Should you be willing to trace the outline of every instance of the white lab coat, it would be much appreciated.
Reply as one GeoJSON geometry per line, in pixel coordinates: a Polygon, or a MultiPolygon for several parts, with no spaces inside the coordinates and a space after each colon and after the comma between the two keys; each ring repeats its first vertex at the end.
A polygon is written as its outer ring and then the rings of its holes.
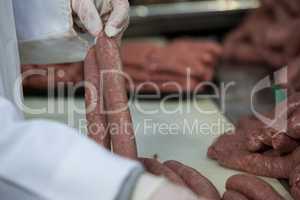
{"type": "Polygon", "coordinates": [[[22,94],[20,85],[17,84],[16,81],[20,75],[20,66],[18,48],[16,36],[15,25],[11,1],[0,1],[0,96],[8,98],[12,102],[16,104],[21,101],[22,94]]]}
{"type": "Polygon", "coordinates": [[[142,172],[142,168],[135,162],[124,159],[113,155],[98,145],[74,130],[64,125],[57,123],[43,120],[31,121],[24,121],[19,118],[15,108],[10,102],[0,97],[0,112],[6,115],[0,115],[1,126],[0,143],[0,189],[1,199],[13,200],[34,199],[61,200],[98,200],[129,199],[135,183],[142,172]],[[127,188],[125,192],[123,188],[127,188]]]}
{"type": "MultiPolygon", "coordinates": [[[[91,200],[96,200],[129,199],[136,182],[143,170],[139,164],[113,155],[72,129],[60,124],[48,121],[41,120],[37,121],[23,121],[22,116],[13,103],[15,93],[21,94],[20,90],[13,91],[15,81],[20,74],[20,67],[13,11],[12,1],[8,0],[2,0],[0,4],[0,109],[0,121],[1,125],[0,140],[0,193],[1,199],[18,200],[18,199],[27,200],[27,199],[80,200],[86,199],[91,200]]],[[[14,4],[18,3],[17,7],[27,6],[29,12],[36,12],[36,10],[30,10],[31,6],[29,4],[34,0],[14,0],[14,4]]],[[[65,3],[69,4],[68,0],[35,0],[44,4],[57,2],[56,6],[59,8],[65,3]]],[[[47,15],[47,9],[43,11],[44,15],[50,18],[55,10],[53,7],[47,15]]],[[[39,37],[38,33],[35,37],[39,37]]]]}

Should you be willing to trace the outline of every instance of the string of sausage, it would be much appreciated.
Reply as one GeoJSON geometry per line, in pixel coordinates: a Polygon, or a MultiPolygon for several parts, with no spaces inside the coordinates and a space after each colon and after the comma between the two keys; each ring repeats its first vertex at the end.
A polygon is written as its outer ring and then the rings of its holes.
{"type": "Polygon", "coordinates": [[[133,159],[137,159],[137,152],[133,126],[131,117],[128,106],[128,99],[126,91],[125,80],[122,74],[122,65],[118,43],[117,43],[116,39],[108,38],[103,32],[99,34],[96,45],[96,57],[102,74],[101,75],[104,100],[104,106],[107,113],[107,119],[109,131],[112,143],[113,152],[119,155],[129,158],[133,159]]]}

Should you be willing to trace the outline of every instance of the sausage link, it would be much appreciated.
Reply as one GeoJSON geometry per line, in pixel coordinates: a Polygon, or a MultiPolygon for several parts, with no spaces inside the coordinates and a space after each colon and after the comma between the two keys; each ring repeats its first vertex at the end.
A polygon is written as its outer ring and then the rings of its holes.
{"type": "Polygon", "coordinates": [[[272,145],[274,149],[279,151],[284,154],[285,153],[289,153],[293,151],[299,146],[299,142],[295,140],[294,140],[288,136],[283,133],[278,133],[280,134],[275,134],[272,138],[272,145]]]}
{"type": "Polygon", "coordinates": [[[221,198],[217,190],[213,184],[205,177],[199,173],[199,172],[192,168],[184,165],[179,162],[175,161],[167,161],[163,164],[173,170],[176,173],[183,179],[188,187],[196,194],[200,197],[201,197],[208,200],[220,200],[221,198]]]}
{"type": "Polygon", "coordinates": [[[250,200],[247,197],[240,193],[235,191],[229,190],[227,190],[223,195],[222,200],[250,200]]]}
{"type": "Polygon", "coordinates": [[[292,196],[295,200],[299,200],[300,198],[300,188],[298,187],[293,186],[291,189],[291,192],[292,196]]]}
{"type": "Polygon", "coordinates": [[[86,116],[87,120],[87,124],[89,136],[91,138],[99,144],[103,146],[108,149],[110,149],[110,136],[106,131],[107,123],[106,118],[101,108],[103,108],[103,102],[100,100],[103,100],[102,92],[100,89],[100,69],[98,64],[97,64],[95,48],[93,46],[89,51],[84,62],[84,70],[85,90],[85,103],[87,110],[86,116]],[[88,110],[89,107],[93,110],[88,110]]]}
{"type": "Polygon", "coordinates": [[[108,122],[112,143],[112,148],[115,153],[125,157],[133,159],[137,159],[137,152],[134,131],[131,117],[128,106],[128,99],[126,91],[125,79],[122,75],[122,64],[120,56],[119,48],[116,40],[109,38],[102,32],[101,32],[98,37],[96,45],[96,52],[97,60],[100,66],[102,72],[103,86],[103,91],[106,111],[110,111],[107,115],[108,122]]]}
{"type": "Polygon", "coordinates": [[[300,199],[300,165],[298,165],[293,171],[290,176],[290,180],[289,180],[291,187],[291,193],[295,200],[300,199]]]}
{"type": "Polygon", "coordinates": [[[220,165],[233,169],[247,172],[253,174],[257,175],[270,177],[275,178],[288,178],[291,172],[300,162],[300,146],[294,151],[290,154],[280,157],[272,157],[268,156],[258,153],[252,153],[247,150],[245,146],[245,137],[240,133],[230,134],[225,134],[219,137],[214,144],[211,145],[208,150],[208,156],[213,159],[217,160],[220,165]]]}
{"type": "Polygon", "coordinates": [[[174,183],[182,186],[186,186],[185,182],[182,179],[182,178],[165,165],[161,164],[158,160],[154,159],[146,158],[141,158],[138,160],[140,160],[148,172],[153,174],[157,176],[163,176],[165,177],[170,181],[174,183]]]}
{"type": "Polygon", "coordinates": [[[274,200],[284,200],[284,198],[272,188],[269,184],[262,180],[252,175],[248,175],[240,174],[239,175],[235,175],[229,178],[226,183],[226,189],[236,191],[244,195],[250,199],[255,200],[271,199],[274,200]]]}
{"type": "Polygon", "coordinates": [[[286,134],[291,137],[296,139],[300,139],[300,109],[298,109],[293,113],[292,113],[289,119],[288,124],[288,132],[286,134]]]}

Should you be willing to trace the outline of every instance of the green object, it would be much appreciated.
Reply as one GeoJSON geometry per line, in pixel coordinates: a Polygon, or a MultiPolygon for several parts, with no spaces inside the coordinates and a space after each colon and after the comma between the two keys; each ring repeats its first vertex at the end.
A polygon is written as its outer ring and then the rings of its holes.
{"type": "Polygon", "coordinates": [[[275,86],[272,86],[272,89],[274,93],[275,97],[276,103],[279,103],[283,101],[287,98],[287,94],[286,89],[284,89],[277,85],[273,85],[275,86]]]}

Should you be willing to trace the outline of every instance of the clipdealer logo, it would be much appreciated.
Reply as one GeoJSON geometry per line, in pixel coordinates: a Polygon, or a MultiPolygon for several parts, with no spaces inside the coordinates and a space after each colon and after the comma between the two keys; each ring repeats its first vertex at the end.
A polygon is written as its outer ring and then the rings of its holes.
{"type": "Polygon", "coordinates": [[[286,66],[277,71],[273,73],[273,85],[270,76],[268,76],[260,80],[254,87],[251,92],[251,109],[254,115],[269,128],[273,129],[277,132],[283,132],[287,131],[287,117],[288,119],[287,112],[288,104],[287,93],[287,89],[281,88],[279,89],[281,94],[282,95],[283,95],[285,99],[281,100],[276,100],[273,116],[273,119],[266,116],[258,112],[255,108],[254,104],[254,100],[255,94],[264,89],[273,87],[275,85],[286,85],[288,81],[287,78],[288,74],[288,67],[286,66]]]}

